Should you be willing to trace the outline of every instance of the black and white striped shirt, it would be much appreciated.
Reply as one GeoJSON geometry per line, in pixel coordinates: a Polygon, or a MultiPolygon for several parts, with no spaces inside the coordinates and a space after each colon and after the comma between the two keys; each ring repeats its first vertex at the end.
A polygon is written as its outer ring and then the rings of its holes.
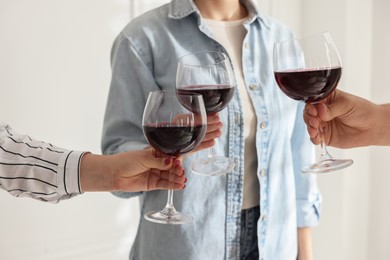
{"type": "Polygon", "coordinates": [[[74,151],[63,149],[44,142],[34,140],[28,136],[19,134],[12,130],[10,126],[0,122],[0,188],[6,190],[12,195],[18,197],[27,197],[48,202],[59,202],[60,200],[67,199],[82,193],[80,186],[80,163],[84,152],[74,151]]]}

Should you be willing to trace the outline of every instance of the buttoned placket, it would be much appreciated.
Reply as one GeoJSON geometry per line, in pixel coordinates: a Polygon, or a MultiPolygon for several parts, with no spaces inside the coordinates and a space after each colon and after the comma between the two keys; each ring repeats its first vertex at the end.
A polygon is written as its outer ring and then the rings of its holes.
{"type": "Polygon", "coordinates": [[[242,160],[243,156],[243,147],[242,145],[243,139],[242,120],[241,113],[238,102],[238,94],[235,90],[235,97],[228,106],[229,121],[228,126],[229,129],[228,144],[229,157],[233,157],[236,164],[234,170],[227,175],[227,204],[228,206],[226,223],[227,227],[226,240],[226,259],[235,259],[239,258],[240,246],[240,233],[241,211],[242,200],[243,164],[242,160]]]}
{"type": "MultiPolygon", "coordinates": [[[[258,127],[256,132],[258,161],[259,168],[258,177],[260,184],[260,210],[261,214],[258,225],[259,227],[258,235],[259,247],[259,258],[264,260],[263,256],[264,252],[262,249],[265,245],[265,241],[267,226],[267,218],[268,204],[266,199],[268,195],[268,184],[267,165],[268,135],[268,121],[267,110],[265,105],[263,92],[252,71],[254,71],[247,66],[250,66],[250,62],[243,63],[244,79],[245,77],[249,95],[252,101],[257,104],[262,104],[259,106],[255,106],[255,110],[256,114],[258,127]]],[[[248,40],[248,34],[243,44],[243,60],[250,61],[250,46],[248,40]]]]}
{"type": "MultiPolygon", "coordinates": [[[[268,199],[267,201],[269,188],[268,187],[267,160],[268,147],[269,135],[268,131],[267,114],[267,109],[263,104],[261,111],[262,111],[261,116],[262,121],[258,124],[258,130],[260,138],[260,144],[258,147],[260,156],[259,157],[259,169],[258,175],[260,182],[260,187],[261,194],[260,196],[261,214],[259,222],[259,246],[259,251],[260,259],[264,259],[262,256],[264,252],[262,249],[265,245],[265,241],[267,226],[268,199]]],[[[262,103],[265,104],[265,102],[262,103]]]]}

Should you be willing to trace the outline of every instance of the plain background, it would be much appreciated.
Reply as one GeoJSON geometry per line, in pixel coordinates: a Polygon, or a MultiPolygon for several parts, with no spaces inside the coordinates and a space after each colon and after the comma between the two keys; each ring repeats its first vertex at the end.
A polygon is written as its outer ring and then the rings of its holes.
{"type": "MultiPolygon", "coordinates": [[[[112,42],[121,29],[134,17],[154,6],[167,2],[162,0],[0,0],[0,120],[8,123],[17,131],[66,148],[100,153],[100,141],[103,117],[110,80],[110,53],[112,42]]],[[[136,231],[139,217],[137,199],[123,200],[106,193],[91,193],[57,204],[47,204],[29,199],[17,199],[0,190],[0,260],[61,260],[65,259],[84,260],[123,260],[128,258],[128,253],[136,231]]],[[[319,226],[314,229],[314,254],[316,260],[384,260],[390,259],[390,221],[390,179],[388,163],[390,148],[376,147],[344,150],[330,149],[334,156],[354,158],[355,164],[346,170],[317,176],[323,195],[322,219],[319,226]]],[[[343,60],[344,72],[339,88],[381,103],[390,102],[390,91],[387,73],[390,67],[390,15],[390,2],[386,0],[257,0],[262,10],[289,25],[300,36],[320,31],[331,31],[338,46],[343,60]]]]}

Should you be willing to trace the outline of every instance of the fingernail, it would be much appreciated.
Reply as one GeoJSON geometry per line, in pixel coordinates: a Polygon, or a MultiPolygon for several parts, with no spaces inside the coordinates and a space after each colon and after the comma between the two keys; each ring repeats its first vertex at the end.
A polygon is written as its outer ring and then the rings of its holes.
{"type": "Polygon", "coordinates": [[[186,187],[186,185],[184,185],[182,189],[185,189],[186,187]]]}
{"type": "Polygon", "coordinates": [[[169,165],[171,163],[171,159],[170,158],[166,158],[164,162],[166,164],[164,165],[169,165]]]}
{"type": "Polygon", "coordinates": [[[187,181],[187,178],[185,178],[184,183],[188,182],[187,181]]]}
{"type": "Polygon", "coordinates": [[[175,163],[176,166],[179,166],[180,165],[180,161],[178,160],[176,160],[175,163]]]}

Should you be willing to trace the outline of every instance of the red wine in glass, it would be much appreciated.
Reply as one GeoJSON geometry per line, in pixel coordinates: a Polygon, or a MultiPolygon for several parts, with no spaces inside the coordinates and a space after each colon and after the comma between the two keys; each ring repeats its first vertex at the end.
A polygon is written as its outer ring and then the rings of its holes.
{"type": "MultiPolygon", "coordinates": [[[[317,103],[329,96],[336,87],[341,77],[342,69],[340,56],[336,46],[329,32],[325,32],[299,39],[293,39],[275,43],[273,56],[274,60],[274,71],[275,79],[282,92],[291,98],[297,100],[301,100],[307,103],[317,103]]],[[[342,169],[351,165],[353,161],[349,159],[335,159],[328,152],[322,136],[322,129],[318,129],[321,141],[321,155],[320,160],[316,163],[303,167],[301,172],[308,173],[323,173],[342,169]]]]}
{"type": "MultiPolygon", "coordinates": [[[[207,125],[207,118],[202,95],[194,93],[187,93],[184,97],[174,91],[154,91],[149,94],[144,110],[142,122],[143,130],[145,136],[149,144],[155,149],[168,156],[176,157],[192,151],[200,145],[206,133],[207,125]],[[192,108],[191,111],[178,100],[182,100],[192,108]]],[[[191,217],[183,213],[176,210],[173,204],[173,191],[168,189],[168,194],[167,203],[163,210],[147,212],[144,216],[148,221],[163,224],[183,224],[191,222],[191,217]]]]}
{"type": "Polygon", "coordinates": [[[197,85],[193,86],[183,86],[177,89],[178,94],[194,93],[201,94],[204,100],[206,112],[208,114],[213,114],[218,112],[224,109],[232,99],[234,92],[234,87],[230,85],[197,85]]]}
{"type": "Polygon", "coordinates": [[[275,78],[277,83],[282,91],[288,96],[293,99],[298,100],[302,100],[308,103],[314,103],[319,101],[325,98],[332,93],[332,91],[336,88],[341,76],[342,71],[341,67],[334,67],[332,68],[327,68],[311,70],[302,70],[280,71],[275,71],[275,78]]]}
{"type": "MultiPolygon", "coordinates": [[[[229,59],[226,54],[214,51],[206,51],[188,54],[180,58],[178,65],[176,79],[176,89],[178,94],[193,93],[198,93],[202,95],[205,103],[206,112],[209,115],[217,113],[226,108],[233,96],[236,83],[232,66],[229,59]]],[[[234,169],[234,160],[228,157],[215,155],[213,148],[210,148],[208,157],[197,159],[193,162],[191,168],[193,173],[209,176],[215,176],[224,175],[230,172],[234,169]]],[[[189,105],[185,105],[189,110],[193,110],[189,105]]],[[[182,101],[183,105],[187,103],[182,101]]]]}
{"type": "Polygon", "coordinates": [[[206,127],[203,125],[178,125],[175,123],[163,123],[155,125],[144,125],[143,128],[144,134],[151,145],[157,150],[164,154],[171,156],[176,157],[189,152],[195,149],[200,143],[205,135],[206,131],[206,127]]]}

